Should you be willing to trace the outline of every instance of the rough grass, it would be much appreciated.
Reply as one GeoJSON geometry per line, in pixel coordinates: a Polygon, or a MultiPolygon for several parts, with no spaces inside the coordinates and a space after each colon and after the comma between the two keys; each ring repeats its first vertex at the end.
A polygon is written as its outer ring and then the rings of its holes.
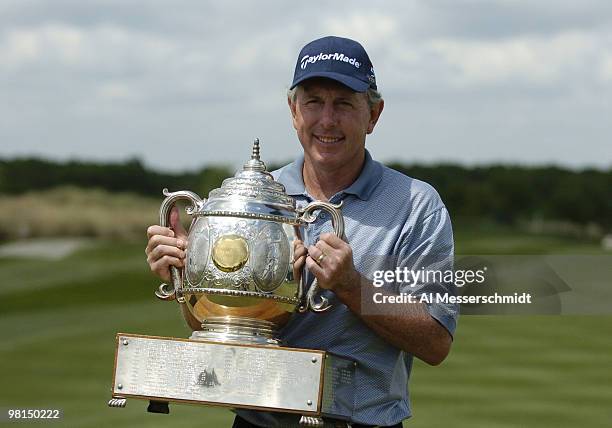
{"type": "Polygon", "coordinates": [[[16,196],[0,195],[0,240],[9,240],[34,237],[73,236],[132,239],[143,236],[146,226],[158,222],[157,215],[162,198],[153,199],[126,193],[112,193],[99,189],[87,189],[72,187],[63,187],[40,192],[31,192],[16,196]]]}

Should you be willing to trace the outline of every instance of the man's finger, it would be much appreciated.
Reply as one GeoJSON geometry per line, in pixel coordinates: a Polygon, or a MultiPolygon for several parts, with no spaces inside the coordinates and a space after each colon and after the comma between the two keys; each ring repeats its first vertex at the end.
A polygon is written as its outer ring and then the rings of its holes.
{"type": "Polygon", "coordinates": [[[320,241],[324,241],[332,247],[336,248],[340,248],[345,245],[347,245],[347,243],[339,237],[336,235],[332,233],[324,233],[320,235],[320,241]]]}
{"type": "Polygon", "coordinates": [[[187,233],[180,221],[180,217],[178,208],[175,205],[170,212],[170,226],[176,235],[177,238],[187,239],[187,233]]]}
{"type": "Polygon", "coordinates": [[[306,258],[306,266],[310,272],[311,271],[315,276],[315,277],[319,278],[324,272],[323,268],[317,264],[315,260],[310,256],[309,256],[307,257],[306,258]]]}
{"type": "Polygon", "coordinates": [[[302,257],[307,255],[307,250],[304,246],[300,246],[302,247],[297,248],[294,253],[294,260],[296,260],[302,257]]]}
{"type": "Polygon", "coordinates": [[[318,247],[314,246],[310,246],[309,249],[308,253],[308,257],[312,259],[316,264],[320,266],[323,264],[326,257],[330,257],[328,253],[323,251],[318,247]]]}
{"type": "Polygon", "coordinates": [[[169,228],[168,227],[164,227],[157,225],[152,225],[147,228],[147,233],[148,239],[156,235],[160,235],[164,236],[173,237],[175,236],[174,232],[169,228]]]}
{"type": "Polygon", "coordinates": [[[321,240],[320,240],[315,244],[315,248],[317,248],[323,253],[327,256],[333,255],[337,250],[337,249],[331,246],[326,242],[321,240]]]}
{"type": "Polygon", "coordinates": [[[150,265],[152,271],[159,274],[168,270],[170,266],[174,266],[178,268],[183,268],[184,264],[182,260],[172,256],[166,255],[161,258],[155,262],[150,265]]]}
{"type": "Polygon", "coordinates": [[[150,254],[150,260],[157,260],[167,255],[177,258],[181,259],[185,259],[185,252],[177,247],[169,245],[159,245],[152,250],[150,254]]]}
{"type": "Polygon", "coordinates": [[[294,261],[293,265],[294,275],[296,275],[296,272],[301,270],[305,265],[306,260],[306,256],[302,256],[294,261]]]}
{"type": "Polygon", "coordinates": [[[307,255],[315,260],[321,254],[321,250],[315,246],[313,245],[312,245],[308,247],[307,251],[307,255]]]}
{"type": "Polygon", "coordinates": [[[186,243],[183,239],[179,239],[171,237],[160,235],[155,235],[149,239],[145,252],[146,254],[150,254],[156,247],[160,245],[164,245],[173,246],[184,250],[186,247],[186,243]]]}

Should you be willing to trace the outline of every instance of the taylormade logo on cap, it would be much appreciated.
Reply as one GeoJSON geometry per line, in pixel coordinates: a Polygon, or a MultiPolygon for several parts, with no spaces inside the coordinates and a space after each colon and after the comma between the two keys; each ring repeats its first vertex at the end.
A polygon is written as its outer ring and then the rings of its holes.
{"type": "Polygon", "coordinates": [[[334,80],[357,92],[366,92],[369,88],[377,90],[376,82],[371,61],[362,45],[353,40],[335,36],[327,36],[312,41],[303,47],[297,57],[291,89],[306,80],[315,77],[334,80]]]}
{"type": "Polygon", "coordinates": [[[336,53],[324,53],[322,52],[315,56],[306,55],[302,57],[300,61],[301,65],[301,69],[305,69],[308,64],[312,64],[320,60],[332,60],[345,62],[355,66],[356,68],[360,68],[361,64],[357,60],[356,58],[350,58],[342,53],[334,52],[336,53]]]}

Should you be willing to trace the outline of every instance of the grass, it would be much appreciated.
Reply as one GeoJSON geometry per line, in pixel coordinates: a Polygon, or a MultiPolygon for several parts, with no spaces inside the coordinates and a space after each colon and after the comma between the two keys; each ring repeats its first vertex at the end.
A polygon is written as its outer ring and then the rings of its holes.
{"type": "Polygon", "coordinates": [[[83,236],[103,238],[137,239],[143,236],[147,226],[156,222],[161,199],[148,198],[128,193],[114,193],[99,189],[86,189],[74,187],[61,187],[53,189],[13,196],[5,195],[0,196],[0,240],[7,240],[31,237],[60,236],[83,236]]]}
{"type": "Polygon", "coordinates": [[[193,426],[195,421],[202,421],[205,426],[224,426],[233,417],[229,411],[191,406],[174,406],[171,416],[147,414],[145,402],[136,400],[130,401],[125,409],[112,409],[105,407],[110,395],[115,333],[120,331],[181,337],[189,334],[174,302],[168,303],[157,301],[152,294],[158,281],[148,272],[144,259],[143,244],[103,244],[95,249],[88,249],[58,262],[11,260],[1,260],[0,274],[10,273],[13,281],[10,292],[5,292],[0,304],[0,328],[4,333],[0,348],[0,371],[5,386],[0,393],[0,408],[61,408],[65,413],[60,425],[84,427],[110,426],[116,423],[126,426],[166,426],[171,422],[172,426],[193,426]]]}
{"type": "Polygon", "coordinates": [[[451,354],[442,367],[430,368],[419,362],[415,366],[411,383],[414,409],[414,419],[404,426],[423,427],[439,426],[472,427],[572,427],[577,426],[600,427],[609,426],[612,416],[610,404],[612,397],[612,344],[609,339],[612,316],[569,316],[469,316],[461,319],[451,354]]]}
{"type": "Polygon", "coordinates": [[[566,235],[539,233],[529,233],[510,226],[502,226],[486,221],[478,223],[473,222],[465,223],[457,222],[454,229],[455,247],[456,254],[461,255],[495,254],[502,255],[557,254],[601,254],[601,245],[597,239],[582,239],[574,236],[566,235]]]}
{"type": "MultiPolygon", "coordinates": [[[[175,302],[160,302],[152,294],[158,282],[148,271],[144,258],[143,241],[135,243],[104,242],[59,261],[0,259],[0,277],[4,279],[0,291],[0,331],[4,332],[0,346],[0,408],[62,408],[65,416],[54,425],[74,427],[125,426],[136,427],[215,427],[230,426],[234,415],[226,409],[185,405],[171,405],[171,415],[148,414],[145,401],[129,400],[126,409],[112,409],[105,406],[110,395],[115,333],[119,331],[146,334],[185,337],[189,335],[175,302]]],[[[414,417],[403,424],[407,427],[541,427],[608,426],[612,420],[612,316],[465,316],[460,319],[451,356],[439,367],[430,367],[416,360],[410,385],[414,417]]],[[[598,251],[595,245],[561,238],[525,236],[507,231],[457,232],[458,252],[476,254],[497,248],[522,254],[548,252],[598,251]]]]}

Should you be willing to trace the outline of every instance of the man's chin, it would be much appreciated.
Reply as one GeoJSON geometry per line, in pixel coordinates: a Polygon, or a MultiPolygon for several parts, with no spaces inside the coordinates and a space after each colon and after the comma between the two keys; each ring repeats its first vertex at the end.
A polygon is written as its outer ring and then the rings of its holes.
{"type": "Polygon", "coordinates": [[[324,143],[317,140],[315,147],[317,152],[325,156],[329,155],[342,154],[346,153],[347,148],[347,144],[345,139],[340,140],[340,141],[332,143],[324,143]]]}
{"type": "Polygon", "coordinates": [[[341,152],[318,152],[314,158],[317,166],[323,168],[330,170],[335,170],[344,166],[349,162],[343,155],[341,152]]]}

